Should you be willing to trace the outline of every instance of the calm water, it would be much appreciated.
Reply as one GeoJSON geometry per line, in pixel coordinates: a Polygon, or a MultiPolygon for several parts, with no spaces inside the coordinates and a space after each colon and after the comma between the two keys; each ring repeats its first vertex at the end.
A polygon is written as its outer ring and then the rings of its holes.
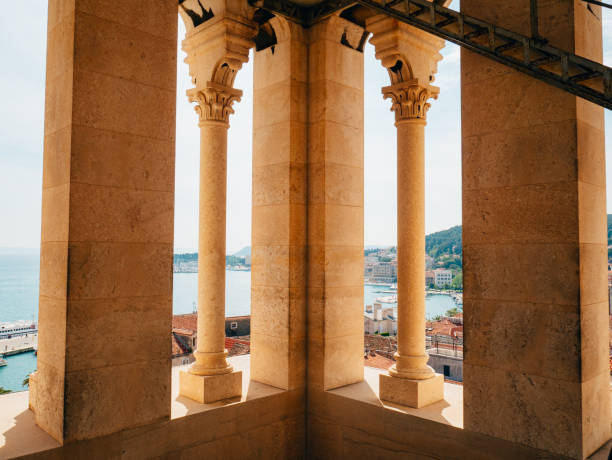
{"type": "Polygon", "coordinates": [[[39,253],[32,251],[25,254],[6,254],[0,253],[0,322],[23,320],[36,320],[38,316],[39,259],[39,253]]]}
{"type": "MultiPolygon", "coordinates": [[[[38,307],[39,257],[37,251],[26,254],[0,254],[0,322],[37,319],[38,307]]],[[[250,272],[226,271],[226,316],[248,315],[250,311],[250,272]]],[[[36,358],[32,352],[7,357],[8,366],[0,367],[0,386],[13,391],[25,390],[21,385],[24,378],[36,368],[36,358]]],[[[197,299],[197,273],[175,273],[174,277],[173,296],[173,313],[178,314],[192,312],[194,303],[197,299]]],[[[444,313],[455,305],[450,296],[435,295],[426,297],[427,316],[433,316],[444,313]]],[[[379,292],[387,288],[379,286],[364,286],[364,305],[374,303],[377,297],[388,295],[379,292]]],[[[386,306],[396,307],[396,304],[382,304],[386,306]]]]}
{"type": "MultiPolygon", "coordinates": [[[[237,316],[250,314],[250,279],[251,273],[243,271],[234,271],[226,270],[226,316],[237,316]]],[[[175,273],[173,279],[173,314],[191,313],[193,310],[193,305],[197,300],[197,273],[175,273]]]]}

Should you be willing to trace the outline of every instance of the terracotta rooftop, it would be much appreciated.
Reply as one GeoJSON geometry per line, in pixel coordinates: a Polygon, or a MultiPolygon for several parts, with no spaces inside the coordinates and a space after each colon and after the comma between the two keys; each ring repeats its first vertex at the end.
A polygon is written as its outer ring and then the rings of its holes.
{"type": "Polygon", "coordinates": [[[183,314],[181,315],[173,315],[172,322],[172,328],[175,329],[191,330],[193,331],[197,330],[197,314],[183,314]]]}
{"type": "Polygon", "coordinates": [[[364,355],[364,365],[370,367],[386,370],[390,368],[395,362],[395,361],[375,353],[370,352],[364,355]]]}
{"type": "MultiPolygon", "coordinates": [[[[172,356],[178,356],[191,353],[192,351],[186,344],[190,343],[188,338],[186,343],[182,342],[179,336],[193,337],[197,327],[197,314],[185,314],[181,315],[173,315],[172,324],[172,356]]],[[[228,356],[236,356],[250,353],[250,337],[233,338],[225,337],[225,347],[228,351],[228,356]]],[[[250,316],[239,316],[237,317],[229,317],[226,319],[248,319],[250,316]]]]}
{"type": "Polygon", "coordinates": [[[444,335],[452,337],[458,337],[463,335],[463,326],[455,324],[448,319],[444,318],[439,321],[427,321],[426,324],[427,331],[426,332],[427,335],[444,335]]]}

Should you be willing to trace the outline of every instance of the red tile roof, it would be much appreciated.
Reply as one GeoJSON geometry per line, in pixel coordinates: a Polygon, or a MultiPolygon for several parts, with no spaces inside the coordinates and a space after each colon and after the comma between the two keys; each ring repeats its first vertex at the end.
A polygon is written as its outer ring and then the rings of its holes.
{"type": "Polygon", "coordinates": [[[183,314],[181,315],[173,315],[172,322],[172,329],[179,329],[195,331],[197,330],[197,314],[183,314]]]}
{"type": "Polygon", "coordinates": [[[370,367],[386,370],[392,366],[396,362],[386,357],[371,352],[364,355],[364,365],[370,367]]]}
{"type": "Polygon", "coordinates": [[[444,318],[439,321],[426,321],[426,335],[444,335],[452,337],[457,337],[463,335],[463,326],[455,324],[448,319],[444,318]]]}
{"type": "MultiPolygon", "coordinates": [[[[174,315],[172,321],[172,356],[178,356],[192,353],[192,349],[185,345],[190,343],[197,329],[197,314],[184,314],[180,315],[174,315]],[[182,342],[180,337],[185,337],[182,342]]],[[[250,353],[250,344],[249,337],[234,338],[225,337],[225,347],[228,351],[228,356],[236,356],[250,353]]],[[[248,319],[250,316],[239,316],[237,317],[229,317],[226,319],[248,319]]]]}

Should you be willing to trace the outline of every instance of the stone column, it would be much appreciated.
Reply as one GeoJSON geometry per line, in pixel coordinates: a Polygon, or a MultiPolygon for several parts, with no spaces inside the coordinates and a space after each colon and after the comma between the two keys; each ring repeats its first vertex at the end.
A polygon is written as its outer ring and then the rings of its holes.
{"type": "Polygon", "coordinates": [[[197,103],[196,110],[199,116],[199,126],[201,131],[200,152],[199,244],[198,253],[198,296],[197,349],[194,354],[196,360],[189,370],[180,374],[180,394],[202,403],[207,403],[242,395],[242,372],[233,370],[226,358],[227,352],[224,345],[225,339],[225,284],[226,220],[227,156],[227,134],[233,101],[240,101],[241,91],[209,81],[205,88],[189,92],[190,101],[197,103]]]}
{"type": "Polygon", "coordinates": [[[398,200],[397,217],[398,239],[397,253],[398,261],[398,348],[395,365],[389,369],[389,375],[380,374],[380,398],[413,407],[420,407],[443,399],[443,376],[435,373],[427,364],[428,356],[425,350],[425,272],[424,268],[425,238],[424,134],[426,122],[426,114],[430,106],[427,100],[431,97],[437,97],[437,88],[422,84],[417,80],[410,80],[383,88],[383,97],[392,99],[392,109],[395,113],[397,132],[397,188],[398,200]]]}
{"type": "MultiPolygon", "coordinates": [[[[504,66],[462,49],[461,55],[462,117],[462,166],[465,348],[464,361],[464,428],[546,451],[554,455],[583,459],[589,456],[610,439],[610,388],[607,269],[605,146],[604,109],[504,66]]],[[[601,9],[592,5],[558,0],[540,3],[539,31],[551,44],[593,60],[603,59],[601,9]]],[[[529,3],[462,0],[461,10],[520,33],[529,33],[529,3]]]]}
{"type": "Polygon", "coordinates": [[[190,101],[195,102],[201,131],[200,160],[199,242],[198,299],[198,337],[194,363],[187,372],[181,371],[179,381],[179,394],[202,403],[209,403],[242,395],[242,371],[234,371],[226,359],[227,353],[224,346],[225,334],[225,286],[227,155],[227,131],[229,127],[229,116],[233,113],[232,104],[240,99],[242,92],[232,87],[237,72],[248,59],[249,49],[252,45],[254,27],[245,20],[239,20],[224,16],[227,12],[219,11],[220,19],[207,21],[194,27],[186,20],[187,34],[183,46],[195,88],[187,92],[190,101]]]}
{"type": "Polygon", "coordinates": [[[269,23],[276,38],[276,45],[254,52],[253,157],[253,179],[251,297],[251,379],[286,390],[296,390],[305,388],[306,362],[306,272],[307,129],[307,47],[303,27],[282,18],[272,18],[269,23]]]}
{"type": "Polygon", "coordinates": [[[308,230],[307,315],[308,360],[307,375],[309,398],[316,397],[316,392],[336,388],[363,380],[363,221],[363,54],[359,46],[364,42],[364,29],[338,16],[331,16],[308,29],[308,207],[307,226],[308,230]]]}
{"type": "Polygon", "coordinates": [[[39,326],[37,370],[30,379],[30,404],[39,426],[61,443],[76,443],[137,427],[169,421],[171,392],[170,327],[172,316],[172,250],[173,246],[177,7],[175,1],[163,0],[143,7],[143,2],[110,2],[100,9],[83,0],[62,1],[49,1],[48,15],[40,276],[39,326]]]}

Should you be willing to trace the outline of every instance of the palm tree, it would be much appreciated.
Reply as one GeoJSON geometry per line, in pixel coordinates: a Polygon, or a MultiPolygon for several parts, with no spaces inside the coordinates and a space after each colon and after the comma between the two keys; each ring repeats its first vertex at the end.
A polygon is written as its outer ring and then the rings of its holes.
{"type": "Polygon", "coordinates": [[[5,394],[11,393],[11,390],[4,389],[3,387],[0,387],[0,395],[5,394]]]}

